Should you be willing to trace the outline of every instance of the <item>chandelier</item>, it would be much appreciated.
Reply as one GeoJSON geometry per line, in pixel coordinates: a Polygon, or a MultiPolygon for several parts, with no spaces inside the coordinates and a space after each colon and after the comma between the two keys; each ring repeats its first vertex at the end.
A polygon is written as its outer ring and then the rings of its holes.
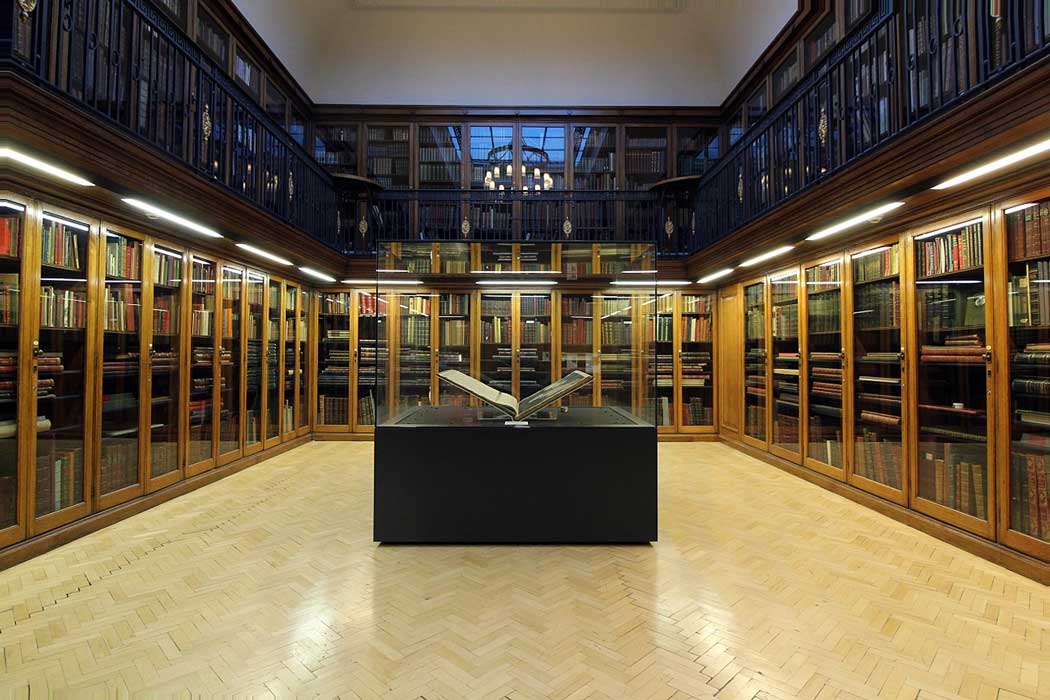
{"type": "MultiPolygon", "coordinates": [[[[531,173],[527,165],[521,164],[521,187],[523,193],[547,191],[554,188],[554,179],[550,173],[541,167],[533,167],[531,173]]],[[[497,190],[502,192],[514,189],[514,179],[513,166],[508,163],[503,166],[495,165],[491,170],[487,170],[484,179],[484,188],[490,190],[497,190]]],[[[544,150],[533,147],[525,146],[522,151],[537,155],[542,164],[549,162],[549,156],[544,150]]],[[[496,151],[505,150],[506,147],[494,149],[489,154],[489,161],[497,160],[499,155],[496,151]]]]}

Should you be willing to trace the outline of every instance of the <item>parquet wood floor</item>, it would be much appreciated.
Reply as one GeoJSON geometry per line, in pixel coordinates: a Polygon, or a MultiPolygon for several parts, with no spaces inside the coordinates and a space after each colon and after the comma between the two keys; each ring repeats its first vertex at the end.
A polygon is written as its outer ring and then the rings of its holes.
{"type": "Polygon", "coordinates": [[[216,695],[439,699],[622,698],[757,700],[886,698],[912,700],[1045,700],[1050,697],[1050,590],[716,443],[686,443],[661,445],[661,541],[653,546],[494,547],[378,546],[371,542],[371,443],[313,443],[0,573],[0,689],[14,696],[216,695]]]}

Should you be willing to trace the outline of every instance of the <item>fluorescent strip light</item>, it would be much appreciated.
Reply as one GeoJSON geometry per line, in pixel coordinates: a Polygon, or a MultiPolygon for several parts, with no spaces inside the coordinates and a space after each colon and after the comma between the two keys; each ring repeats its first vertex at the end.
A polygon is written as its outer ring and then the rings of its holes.
{"type": "Polygon", "coordinates": [[[707,275],[698,280],[698,284],[705,284],[725,277],[732,274],[734,268],[726,268],[707,275]]]}
{"type": "Polygon", "coordinates": [[[236,246],[253,254],[285,266],[291,266],[293,263],[285,258],[278,256],[248,244],[242,243],[236,243],[236,246]]]}
{"type": "Polygon", "coordinates": [[[88,225],[55,216],[44,212],[41,217],[45,220],[51,221],[78,230],[85,231],[85,232],[90,230],[88,225]]]}
{"type": "Polygon", "coordinates": [[[507,271],[473,270],[470,274],[481,275],[528,275],[532,274],[539,275],[556,275],[563,273],[559,271],[529,270],[507,271]]]}
{"type": "Polygon", "coordinates": [[[1017,206],[1005,210],[1004,213],[1007,214],[1011,214],[1015,213],[1034,207],[1038,206],[1038,203],[1029,203],[1017,206]]]}
{"type": "Polygon", "coordinates": [[[973,225],[983,223],[982,219],[978,218],[958,224],[950,226],[920,235],[915,237],[915,240],[920,240],[932,237],[960,229],[973,225]]]}
{"type": "Polygon", "coordinates": [[[1050,151],[1050,138],[967,171],[957,176],[944,181],[931,189],[942,190],[951,188],[978,178],[990,173],[1003,169],[1027,159],[1050,151]]]}
{"type": "Polygon", "coordinates": [[[305,266],[300,266],[298,269],[305,274],[320,280],[328,282],[335,283],[336,279],[327,274],[305,266]]]}
{"type": "Polygon", "coordinates": [[[66,182],[85,187],[93,187],[94,183],[70,172],[9,148],[0,148],[0,158],[7,158],[66,182]]]}
{"type": "Polygon", "coordinates": [[[791,251],[796,246],[792,245],[785,245],[748,260],[740,263],[740,267],[751,267],[771,259],[785,254],[791,251]]]}
{"type": "Polygon", "coordinates": [[[12,202],[4,200],[0,200],[0,208],[4,208],[16,211],[17,212],[25,212],[25,207],[19,204],[12,202]]]}
{"type": "Polygon", "coordinates": [[[410,271],[406,269],[378,269],[377,272],[380,273],[407,273],[410,271]]]}
{"type": "Polygon", "coordinates": [[[213,238],[223,238],[223,235],[212,229],[204,226],[173,213],[164,210],[150,204],[134,198],[124,198],[122,201],[130,206],[140,210],[151,216],[166,220],[196,233],[213,238]]]}
{"type": "Polygon", "coordinates": [[[485,286],[506,286],[510,287],[517,286],[556,286],[559,282],[550,280],[478,280],[475,284],[485,286]]]}
{"type": "Polygon", "coordinates": [[[625,270],[621,272],[624,274],[647,274],[647,275],[651,274],[655,275],[659,271],[655,270],[625,270]]]}
{"type": "Polygon", "coordinates": [[[345,279],[340,282],[343,284],[355,285],[386,286],[409,286],[422,285],[424,282],[417,280],[382,280],[378,281],[374,279],[345,279]]]}
{"type": "Polygon", "coordinates": [[[171,251],[155,246],[153,252],[164,255],[181,260],[184,258],[182,254],[171,251]]]}
{"type": "Polygon", "coordinates": [[[673,287],[688,286],[691,282],[682,280],[660,281],[655,280],[645,281],[626,281],[618,280],[610,282],[614,286],[641,287],[673,287]]]}
{"type": "Polygon", "coordinates": [[[884,252],[890,249],[890,246],[883,246],[852,255],[852,259],[858,259],[877,254],[884,252]]]}
{"type": "Polygon", "coordinates": [[[816,232],[808,236],[806,240],[813,241],[822,239],[870,221],[886,213],[894,210],[904,205],[904,201],[896,201],[882,205],[834,225],[816,232]]]}
{"type": "MultiPolygon", "coordinates": [[[[983,280],[934,280],[932,281],[916,281],[916,284],[923,285],[964,285],[983,284],[983,280]]],[[[953,301],[952,299],[947,301],[953,301]]]]}

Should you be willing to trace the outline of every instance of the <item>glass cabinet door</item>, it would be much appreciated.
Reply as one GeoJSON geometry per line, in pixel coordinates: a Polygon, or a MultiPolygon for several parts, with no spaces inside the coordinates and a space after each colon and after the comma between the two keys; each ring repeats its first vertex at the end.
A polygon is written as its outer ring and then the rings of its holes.
{"type": "Polygon", "coordinates": [[[1009,209],[1005,214],[1008,257],[1008,317],[1010,410],[1009,419],[1009,529],[1044,543],[1050,543],[1050,199],[1009,209]]]}
{"type": "Polygon", "coordinates": [[[680,424],[682,428],[714,426],[713,333],[713,312],[715,301],[715,294],[683,294],[681,298],[681,334],[680,359],[681,369],[680,396],[681,414],[680,424]]]}
{"type": "Polygon", "coordinates": [[[807,400],[807,458],[837,469],[843,469],[845,465],[843,453],[843,396],[842,389],[844,361],[844,343],[842,335],[842,260],[835,260],[807,268],[805,272],[806,282],[807,400]]]}
{"type": "Polygon", "coordinates": [[[284,351],[283,355],[284,367],[283,406],[281,430],[283,434],[290,434],[296,429],[295,418],[295,406],[297,397],[298,351],[297,343],[298,317],[298,306],[299,288],[287,284],[285,291],[284,320],[284,351]]]}
{"type": "Polygon", "coordinates": [[[411,178],[409,144],[409,125],[369,125],[366,130],[368,135],[366,158],[368,176],[389,189],[408,189],[411,185],[411,178]]]}
{"type": "Polygon", "coordinates": [[[648,315],[650,348],[649,353],[649,361],[655,370],[655,391],[654,422],[659,427],[675,427],[675,373],[674,369],[675,345],[674,313],[675,299],[673,293],[661,293],[654,302],[655,309],[648,315]]]}
{"type": "MultiPolygon", "coordinates": [[[[472,296],[468,294],[455,294],[447,293],[439,295],[439,332],[438,371],[457,370],[472,377],[471,326],[472,296]]],[[[439,382],[439,397],[441,405],[469,406],[470,402],[469,395],[447,383],[439,382]]]]}
{"type": "Polygon", "coordinates": [[[617,127],[600,127],[576,126],[573,130],[573,187],[577,190],[596,190],[607,191],[616,189],[617,157],[617,127]]]}
{"type": "Polygon", "coordinates": [[[267,335],[265,349],[267,386],[266,419],[266,440],[278,438],[280,434],[281,406],[281,348],[282,312],[281,305],[282,301],[281,282],[271,279],[268,284],[267,335]]]}
{"type": "Polygon", "coordinates": [[[107,230],[104,235],[105,274],[104,278],[101,431],[99,473],[99,496],[103,497],[139,484],[140,443],[139,436],[142,379],[141,336],[140,330],[143,286],[142,281],[143,244],[141,240],[107,230]]]}
{"type": "Polygon", "coordinates": [[[902,336],[900,261],[899,244],[893,243],[856,254],[852,258],[852,301],[854,370],[853,375],[854,455],[853,474],[901,492],[904,483],[902,421],[902,336]]]}
{"type": "Polygon", "coordinates": [[[89,226],[44,212],[41,230],[40,313],[39,342],[35,364],[38,382],[46,382],[49,390],[45,394],[38,389],[36,414],[35,485],[34,514],[39,518],[85,502],[84,468],[85,462],[85,398],[89,392],[87,385],[88,268],[89,226]]]}
{"type": "Polygon", "coordinates": [[[387,381],[389,364],[388,327],[389,304],[386,296],[363,291],[357,293],[357,346],[358,362],[356,392],[356,425],[369,430],[386,417],[387,409],[387,381]]]}
{"type": "Polygon", "coordinates": [[[246,385],[245,398],[245,448],[261,446],[263,441],[263,355],[265,300],[267,282],[266,275],[248,270],[246,277],[246,364],[245,381],[246,385]]]}
{"type": "Polygon", "coordinates": [[[984,257],[983,251],[984,233],[982,221],[973,221],[944,230],[915,237],[916,293],[917,330],[920,353],[916,388],[918,424],[918,497],[953,511],[983,520],[988,518],[988,428],[987,375],[990,367],[986,353],[984,257]]]}
{"type": "Polygon", "coordinates": [[[183,287],[183,254],[155,245],[153,249],[153,316],[150,359],[151,371],[150,447],[149,451],[150,477],[154,479],[179,471],[180,466],[179,447],[181,392],[180,376],[182,291],[183,287]]]}
{"type": "Polygon", "coordinates": [[[765,322],[766,302],[764,281],[744,287],[745,322],[745,435],[764,442],[767,434],[766,422],[767,414],[767,382],[766,365],[767,355],[765,322]]]}
{"type": "MultiPolygon", "coordinates": [[[[317,426],[339,426],[348,428],[351,420],[349,409],[349,392],[351,334],[350,329],[351,293],[321,293],[318,320],[319,339],[318,343],[317,426]]],[[[367,374],[369,370],[364,367],[365,360],[362,356],[362,365],[359,369],[359,382],[363,373],[367,374]]],[[[372,366],[369,361],[368,368],[372,366]]]]}
{"type": "Polygon", "coordinates": [[[430,294],[402,294],[397,297],[399,306],[400,339],[397,359],[398,372],[397,377],[398,395],[397,404],[400,409],[431,404],[431,325],[432,299],[430,294]]]}
{"type": "MultiPolygon", "coordinates": [[[[418,181],[420,189],[444,189],[453,190],[462,188],[461,168],[462,160],[462,127],[458,125],[421,125],[418,129],[418,181]]],[[[440,215],[446,213],[439,207],[435,207],[431,214],[440,215]]],[[[456,214],[454,200],[452,204],[453,209],[448,212],[455,220],[456,214]]]]}
{"type": "MultiPolygon", "coordinates": [[[[561,329],[560,378],[579,370],[596,377],[596,359],[594,335],[595,313],[595,297],[588,294],[561,294],[561,329]]],[[[589,407],[595,405],[595,392],[593,387],[575,392],[562,400],[562,406],[576,406],[589,407]]]]}
{"type": "Polygon", "coordinates": [[[471,243],[441,242],[438,249],[439,273],[446,275],[465,275],[471,272],[471,243]]]}
{"type": "Polygon", "coordinates": [[[481,294],[481,330],[480,348],[481,378],[484,383],[502,392],[510,394],[514,394],[514,384],[513,380],[514,366],[512,320],[513,293],[506,293],[481,294]]]}
{"type": "Polygon", "coordinates": [[[799,274],[795,271],[770,276],[772,349],[773,353],[773,429],[772,444],[774,448],[797,454],[801,452],[800,417],[800,394],[799,390],[800,372],[799,329],[799,274]]]}
{"type": "Polygon", "coordinates": [[[634,298],[630,295],[604,295],[601,304],[600,379],[601,405],[623,408],[629,411],[633,411],[632,398],[633,344],[634,298]]]}
{"type": "Polygon", "coordinates": [[[300,290],[299,313],[298,356],[297,381],[298,393],[297,408],[298,414],[297,427],[301,429],[309,426],[309,386],[308,377],[312,376],[310,372],[309,361],[309,330],[311,325],[309,316],[310,304],[310,293],[305,290],[300,290]]]}
{"type": "Polygon", "coordinates": [[[519,377],[518,398],[528,397],[551,383],[551,297],[550,293],[538,294],[524,294],[519,294],[520,332],[520,342],[518,350],[518,369],[519,377]]]}
{"type": "Polygon", "coordinates": [[[225,265],[222,269],[222,301],[220,367],[220,443],[219,452],[220,456],[236,453],[241,449],[241,393],[240,370],[241,344],[241,318],[245,271],[225,265]]]}
{"type": "Polygon", "coordinates": [[[214,397],[217,369],[215,351],[215,338],[217,275],[215,263],[195,257],[192,262],[191,392],[189,406],[189,424],[188,465],[205,464],[214,457],[215,424],[214,397]]]}
{"type": "MultiPolygon", "coordinates": [[[[17,203],[0,200],[0,531],[20,524],[18,510],[19,493],[18,406],[20,317],[21,283],[25,208],[17,203]]],[[[35,389],[38,397],[49,396],[54,400],[55,377],[40,376],[35,389]]]]}

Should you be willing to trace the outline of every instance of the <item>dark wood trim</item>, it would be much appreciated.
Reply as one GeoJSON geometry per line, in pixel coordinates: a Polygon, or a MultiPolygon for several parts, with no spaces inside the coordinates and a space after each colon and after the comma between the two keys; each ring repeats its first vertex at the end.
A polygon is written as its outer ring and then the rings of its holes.
{"type": "Polygon", "coordinates": [[[719,125],[722,115],[720,108],[713,106],[690,107],[566,106],[536,107],[514,107],[451,105],[389,105],[317,104],[313,115],[316,122],[331,123],[371,121],[411,122],[442,119],[464,121],[489,120],[541,122],[553,120],[559,122],[583,119],[589,122],[606,120],[618,124],[631,120],[668,122],[715,126],[719,125]]]}

